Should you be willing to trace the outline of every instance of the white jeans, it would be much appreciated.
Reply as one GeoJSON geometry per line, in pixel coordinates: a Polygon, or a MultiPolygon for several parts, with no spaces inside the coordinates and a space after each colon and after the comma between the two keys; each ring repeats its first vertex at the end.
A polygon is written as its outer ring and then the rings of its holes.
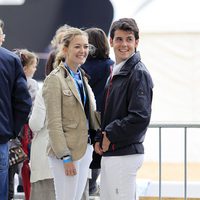
{"type": "Polygon", "coordinates": [[[144,159],[144,155],[142,154],[133,154],[135,155],[120,156],[116,156],[102,157],[101,164],[101,169],[100,190],[100,199],[103,200],[136,200],[136,175],[138,170],[142,165],[144,159]]]}
{"type": "Polygon", "coordinates": [[[52,171],[54,179],[54,183],[56,196],[56,200],[80,200],[82,196],[85,187],[89,172],[89,166],[91,162],[92,158],[93,146],[88,144],[86,152],[84,156],[79,160],[74,162],[77,171],[77,175],[73,176],[67,176],[65,175],[63,161],[54,157],[49,157],[50,165],[50,167],[52,171]]]}

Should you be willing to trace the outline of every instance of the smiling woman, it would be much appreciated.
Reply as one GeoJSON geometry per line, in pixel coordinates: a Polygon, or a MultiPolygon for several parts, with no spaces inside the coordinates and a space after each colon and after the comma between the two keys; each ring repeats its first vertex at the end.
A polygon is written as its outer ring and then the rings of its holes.
{"type": "Polygon", "coordinates": [[[89,52],[89,46],[87,33],[77,28],[69,27],[64,33],[60,51],[56,56],[60,57],[59,53],[65,58],[65,62],[61,61],[60,64],[55,66],[56,67],[47,77],[44,82],[43,89],[43,95],[47,113],[47,125],[49,132],[49,139],[48,152],[50,164],[53,173],[56,197],[57,199],[62,200],[81,199],[86,183],[89,170],[89,166],[92,159],[92,152],[93,148],[91,144],[90,131],[91,130],[95,131],[99,126],[95,114],[96,106],[93,92],[88,83],[86,75],[80,67],[86,60],[89,52]]]}

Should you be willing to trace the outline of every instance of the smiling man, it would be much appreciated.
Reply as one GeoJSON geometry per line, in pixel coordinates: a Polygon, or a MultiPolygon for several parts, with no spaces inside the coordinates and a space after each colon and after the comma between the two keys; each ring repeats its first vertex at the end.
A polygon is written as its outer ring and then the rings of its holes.
{"type": "Polygon", "coordinates": [[[101,132],[96,139],[95,148],[96,152],[103,155],[101,163],[101,171],[100,196],[101,200],[136,200],[136,175],[143,162],[144,156],[144,150],[143,143],[151,115],[151,108],[153,92],[152,93],[153,83],[150,75],[144,64],[141,62],[140,53],[136,50],[139,42],[139,30],[134,19],[130,18],[122,18],[112,24],[110,34],[110,44],[114,51],[116,62],[116,64],[113,69],[112,74],[106,88],[104,112],[102,114],[102,119],[101,132]]]}

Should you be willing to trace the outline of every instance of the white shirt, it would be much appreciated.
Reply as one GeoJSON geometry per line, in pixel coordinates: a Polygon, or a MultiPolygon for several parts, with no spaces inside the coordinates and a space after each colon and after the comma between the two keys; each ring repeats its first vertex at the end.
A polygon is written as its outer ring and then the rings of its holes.
{"type": "Polygon", "coordinates": [[[120,71],[122,67],[128,59],[134,55],[135,53],[131,55],[127,60],[123,61],[116,65],[114,65],[112,73],[112,77],[120,72],[120,71]]]}

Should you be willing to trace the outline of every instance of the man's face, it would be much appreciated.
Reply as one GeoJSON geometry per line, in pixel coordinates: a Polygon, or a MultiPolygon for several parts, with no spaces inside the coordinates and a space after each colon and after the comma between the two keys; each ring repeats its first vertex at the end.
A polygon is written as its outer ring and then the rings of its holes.
{"type": "Polygon", "coordinates": [[[116,64],[117,64],[128,59],[135,51],[135,48],[137,48],[139,40],[136,40],[134,35],[133,32],[126,31],[120,30],[116,30],[113,39],[110,38],[110,44],[113,49],[115,54],[116,64]]]}

